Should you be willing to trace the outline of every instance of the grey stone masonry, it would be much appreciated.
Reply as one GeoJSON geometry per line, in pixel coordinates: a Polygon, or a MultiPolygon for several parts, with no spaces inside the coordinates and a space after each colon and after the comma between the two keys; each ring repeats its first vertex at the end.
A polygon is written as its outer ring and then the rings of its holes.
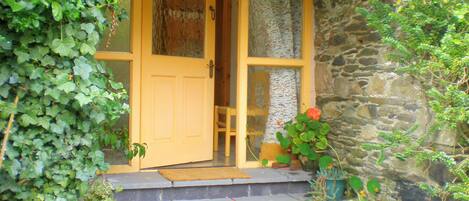
{"type": "Polygon", "coordinates": [[[265,168],[258,168],[254,169],[244,169],[242,170],[252,177],[248,179],[233,179],[213,180],[195,181],[173,182],[167,180],[156,172],[147,172],[126,174],[106,175],[104,177],[116,187],[121,187],[125,190],[116,194],[117,201],[160,201],[183,200],[194,200],[226,198],[230,199],[243,197],[280,195],[295,194],[307,194],[310,190],[310,186],[309,182],[312,178],[312,174],[307,172],[265,168]]]}
{"type": "MultiPolygon", "coordinates": [[[[386,55],[389,51],[380,41],[380,35],[368,27],[365,19],[356,12],[356,7],[368,7],[368,0],[314,0],[315,9],[315,78],[316,104],[322,111],[322,118],[331,125],[332,131],[329,137],[331,145],[335,147],[348,172],[355,174],[364,178],[374,177],[380,179],[384,188],[382,200],[427,200],[427,194],[420,192],[416,184],[423,181],[433,183],[446,180],[442,178],[432,178],[424,168],[417,167],[414,162],[404,162],[397,160],[386,160],[382,166],[376,164],[378,153],[374,151],[367,151],[362,148],[362,143],[377,142],[382,142],[377,133],[384,131],[405,130],[416,124],[420,127],[414,134],[416,138],[427,130],[428,122],[432,122],[432,115],[426,103],[425,95],[419,83],[411,77],[394,72],[397,65],[386,60],[386,55]],[[412,194],[411,198],[402,197],[412,194]]],[[[444,133],[442,139],[437,142],[439,145],[451,147],[456,143],[454,135],[444,133]]],[[[446,175],[444,168],[439,168],[440,175],[446,175]]]]}

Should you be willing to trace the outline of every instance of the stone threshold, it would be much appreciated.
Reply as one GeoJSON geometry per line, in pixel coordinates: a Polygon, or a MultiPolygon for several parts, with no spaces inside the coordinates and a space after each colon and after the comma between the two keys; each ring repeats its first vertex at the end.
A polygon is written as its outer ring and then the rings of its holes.
{"type": "Polygon", "coordinates": [[[254,169],[243,169],[243,171],[252,177],[248,179],[233,179],[211,180],[170,182],[156,172],[146,172],[126,174],[108,175],[104,177],[116,187],[122,187],[124,191],[116,194],[117,201],[159,201],[182,200],[192,200],[213,199],[226,198],[231,199],[244,197],[263,196],[297,194],[307,194],[310,190],[310,186],[309,182],[312,178],[312,174],[307,172],[265,168],[258,168],[254,169]]]}
{"type": "Polygon", "coordinates": [[[251,184],[274,183],[299,182],[309,182],[312,178],[312,174],[301,170],[293,171],[286,169],[256,168],[244,169],[241,170],[252,177],[248,179],[232,179],[210,180],[182,181],[170,181],[161,176],[158,172],[144,172],[121,174],[117,174],[105,175],[106,180],[112,183],[116,187],[120,187],[125,190],[142,189],[164,188],[181,187],[208,186],[233,185],[242,184],[251,184]]]}

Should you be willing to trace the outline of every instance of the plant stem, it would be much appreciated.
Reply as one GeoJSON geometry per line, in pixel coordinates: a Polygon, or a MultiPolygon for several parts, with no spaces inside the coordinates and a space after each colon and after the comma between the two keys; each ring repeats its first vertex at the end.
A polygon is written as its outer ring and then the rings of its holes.
{"type": "MultiPolygon", "coordinates": [[[[7,127],[4,134],[4,138],[3,140],[1,149],[0,154],[0,167],[1,169],[4,160],[4,156],[6,151],[7,143],[13,123],[15,114],[15,112],[12,112],[10,115],[7,127]]],[[[19,96],[17,95],[15,98],[13,107],[16,108],[17,105],[19,100],[19,96]]]]}

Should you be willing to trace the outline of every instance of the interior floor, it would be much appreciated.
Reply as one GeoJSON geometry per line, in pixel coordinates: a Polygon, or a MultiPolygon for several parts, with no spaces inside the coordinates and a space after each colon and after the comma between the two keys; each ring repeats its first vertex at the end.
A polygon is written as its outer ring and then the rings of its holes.
{"type": "Polygon", "coordinates": [[[230,156],[231,157],[225,157],[225,145],[224,138],[223,134],[220,134],[219,141],[219,149],[218,151],[214,151],[213,156],[213,160],[198,162],[188,163],[169,166],[159,167],[156,169],[164,169],[185,168],[192,168],[213,167],[227,167],[236,166],[235,155],[236,146],[235,145],[235,140],[234,136],[232,137],[231,142],[230,149],[231,147],[230,156]]]}

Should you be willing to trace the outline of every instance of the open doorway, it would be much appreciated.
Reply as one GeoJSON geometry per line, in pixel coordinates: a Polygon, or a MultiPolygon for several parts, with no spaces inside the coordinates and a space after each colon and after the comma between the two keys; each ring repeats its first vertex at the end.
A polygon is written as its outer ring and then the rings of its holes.
{"type": "MultiPolygon", "coordinates": [[[[225,115],[218,115],[216,112],[216,108],[235,108],[236,102],[236,31],[237,5],[235,0],[216,0],[216,10],[215,14],[216,18],[215,43],[215,68],[214,72],[215,76],[214,107],[214,120],[214,124],[217,124],[217,119],[226,122],[225,115]]],[[[161,167],[157,168],[187,168],[210,167],[231,167],[236,166],[236,138],[234,134],[230,137],[228,148],[229,146],[229,154],[227,154],[226,138],[224,132],[218,132],[219,138],[213,145],[213,159],[207,161],[187,163],[161,167]]],[[[236,124],[235,123],[236,117],[231,118],[231,131],[235,131],[236,124]]],[[[213,125],[224,127],[225,125],[213,125]]],[[[215,130],[213,135],[216,135],[215,130]]]]}

